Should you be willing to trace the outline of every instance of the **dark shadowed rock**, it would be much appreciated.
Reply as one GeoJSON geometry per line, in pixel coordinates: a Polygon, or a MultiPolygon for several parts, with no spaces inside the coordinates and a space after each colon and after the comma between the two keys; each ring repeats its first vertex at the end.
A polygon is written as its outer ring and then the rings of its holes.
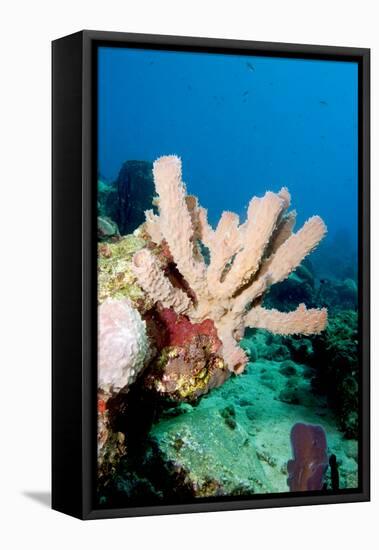
{"type": "Polygon", "coordinates": [[[145,221],[145,210],[152,208],[152,201],[155,193],[152,172],[152,163],[145,161],[139,161],[129,160],[124,163],[114,184],[117,191],[117,207],[115,213],[115,220],[122,235],[128,234],[132,232],[145,221]]]}
{"type": "Polygon", "coordinates": [[[356,311],[346,311],[329,318],[327,330],[313,338],[313,354],[310,364],[314,369],[314,377],[311,382],[314,391],[326,395],[330,405],[335,411],[342,430],[347,438],[357,438],[359,434],[359,388],[360,368],[358,352],[358,315],[356,311]]]}

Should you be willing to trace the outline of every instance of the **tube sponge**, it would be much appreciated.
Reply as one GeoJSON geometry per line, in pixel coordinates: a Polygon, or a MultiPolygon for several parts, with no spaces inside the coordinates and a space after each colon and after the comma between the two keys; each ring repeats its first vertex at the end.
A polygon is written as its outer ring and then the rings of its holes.
{"type": "Polygon", "coordinates": [[[222,342],[222,356],[230,371],[241,373],[248,359],[238,344],[246,327],[264,328],[278,334],[314,334],[323,330],[327,322],[327,310],[307,309],[302,304],[294,312],[284,313],[265,309],[261,306],[263,294],[273,285],[286,279],[318,244],[326,234],[326,226],[319,216],[311,217],[298,232],[292,233],[296,216],[294,211],[287,213],[291,198],[287,188],[282,188],[277,194],[269,191],[261,198],[255,196],[250,200],[246,221],[240,225],[238,216],[231,212],[224,212],[215,230],[208,223],[206,210],[199,205],[196,197],[186,195],[186,188],[182,180],[181,161],[176,155],[160,157],[154,163],[153,171],[159,215],[147,210],[145,228],[154,243],[168,246],[172,259],[186,284],[187,290],[174,287],[152,253],[146,250],[135,253],[132,268],[139,284],[152,300],[164,307],[170,307],[178,314],[185,314],[192,323],[201,323],[207,319],[212,320],[222,342]],[[200,243],[208,249],[210,260],[208,264],[202,255],[200,243]]]}
{"type": "Polygon", "coordinates": [[[324,482],[324,475],[328,466],[327,443],[326,435],[322,426],[302,423],[295,423],[292,428],[290,437],[293,455],[293,459],[289,460],[287,464],[288,474],[288,484],[291,491],[303,491],[322,490],[324,482]]]}

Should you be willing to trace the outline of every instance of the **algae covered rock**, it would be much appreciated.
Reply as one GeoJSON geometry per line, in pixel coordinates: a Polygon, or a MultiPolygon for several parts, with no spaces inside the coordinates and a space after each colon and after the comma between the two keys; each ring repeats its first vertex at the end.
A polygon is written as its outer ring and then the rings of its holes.
{"type": "Polygon", "coordinates": [[[297,368],[295,363],[291,360],[286,360],[281,363],[281,364],[279,368],[279,372],[284,375],[288,377],[289,377],[293,376],[297,374],[297,368]]]}
{"type": "Polygon", "coordinates": [[[316,297],[317,304],[327,307],[331,311],[338,312],[346,310],[356,310],[358,303],[358,288],[355,280],[348,278],[343,280],[329,279],[322,279],[316,297]]]}
{"type": "Polygon", "coordinates": [[[204,335],[199,335],[194,337],[192,341],[185,346],[167,347],[162,350],[159,357],[145,378],[145,385],[165,398],[175,401],[193,401],[213,388],[221,385],[231,374],[228,370],[222,358],[212,353],[209,349],[209,339],[204,335]]]}
{"type": "Polygon", "coordinates": [[[358,315],[356,311],[345,311],[338,314],[330,319],[327,329],[323,334],[313,338],[313,347],[314,353],[312,361],[316,374],[312,382],[314,390],[326,394],[332,408],[336,411],[340,426],[347,437],[357,437],[359,424],[358,411],[359,387],[358,381],[359,375],[358,352],[358,315]]]}
{"type": "Polygon", "coordinates": [[[248,495],[255,493],[267,493],[271,490],[248,433],[236,421],[232,410],[218,409],[214,407],[200,407],[186,413],[153,426],[150,435],[153,447],[163,463],[169,475],[176,479],[177,491],[197,497],[206,497],[248,495]]]}
{"type": "Polygon", "coordinates": [[[117,187],[112,183],[106,181],[105,179],[99,178],[98,181],[97,191],[98,211],[98,215],[101,217],[106,217],[115,220],[117,216],[118,204],[118,198],[117,187]]]}
{"type": "Polygon", "coordinates": [[[116,223],[108,217],[98,217],[97,221],[98,225],[98,240],[101,241],[116,240],[119,236],[119,231],[116,223]]]}
{"type": "Polygon", "coordinates": [[[146,246],[146,241],[142,238],[132,234],[122,237],[117,242],[100,243],[98,246],[98,299],[101,304],[106,298],[118,298],[116,299],[128,298],[136,308],[141,310],[148,309],[151,305],[144,292],[139,286],[131,269],[131,260],[134,253],[146,246]]]}
{"type": "Polygon", "coordinates": [[[107,218],[116,223],[121,235],[126,235],[132,232],[145,221],[145,210],[151,209],[154,193],[154,188],[152,174],[152,165],[149,161],[129,160],[123,164],[115,181],[110,183],[101,178],[98,181],[98,213],[101,218],[107,218]]]}
{"type": "Polygon", "coordinates": [[[217,335],[216,328],[211,320],[206,320],[201,323],[193,323],[185,316],[177,315],[172,309],[161,308],[156,312],[155,319],[160,328],[160,335],[154,339],[160,349],[160,353],[146,375],[144,383],[146,387],[159,394],[163,398],[174,401],[195,401],[198,397],[219,386],[231,375],[219,352],[222,344],[217,335]]]}
{"type": "Polygon", "coordinates": [[[257,329],[247,329],[243,338],[240,343],[240,346],[244,349],[248,356],[251,363],[262,359],[278,361],[283,361],[290,358],[290,351],[286,344],[286,338],[279,335],[273,334],[265,330],[257,329]]]}

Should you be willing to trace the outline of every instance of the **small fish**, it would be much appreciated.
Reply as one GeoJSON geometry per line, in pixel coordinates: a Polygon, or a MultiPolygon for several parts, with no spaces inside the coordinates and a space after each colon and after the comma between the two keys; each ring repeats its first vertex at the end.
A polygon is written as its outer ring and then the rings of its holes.
{"type": "Polygon", "coordinates": [[[246,62],[246,65],[250,71],[255,72],[255,69],[254,64],[253,66],[250,62],[246,62]]]}
{"type": "Polygon", "coordinates": [[[320,105],[327,106],[328,106],[328,105],[327,101],[323,100],[321,100],[319,101],[320,105]]]}
{"type": "Polygon", "coordinates": [[[242,97],[246,97],[249,93],[249,90],[245,90],[242,95],[244,96],[242,97]]]}

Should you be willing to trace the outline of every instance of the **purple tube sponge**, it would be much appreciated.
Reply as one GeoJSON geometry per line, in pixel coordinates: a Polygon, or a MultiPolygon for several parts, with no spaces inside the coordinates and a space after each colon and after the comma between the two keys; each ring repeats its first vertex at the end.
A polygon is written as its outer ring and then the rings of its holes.
{"type": "Polygon", "coordinates": [[[322,490],[324,481],[324,475],[328,466],[327,444],[326,435],[323,426],[300,423],[296,423],[292,428],[290,437],[291,441],[293,455],[293,459],[289,460],[287,464],[288,476],[287,482],[291,491],[307,491],[322,490]]]}

